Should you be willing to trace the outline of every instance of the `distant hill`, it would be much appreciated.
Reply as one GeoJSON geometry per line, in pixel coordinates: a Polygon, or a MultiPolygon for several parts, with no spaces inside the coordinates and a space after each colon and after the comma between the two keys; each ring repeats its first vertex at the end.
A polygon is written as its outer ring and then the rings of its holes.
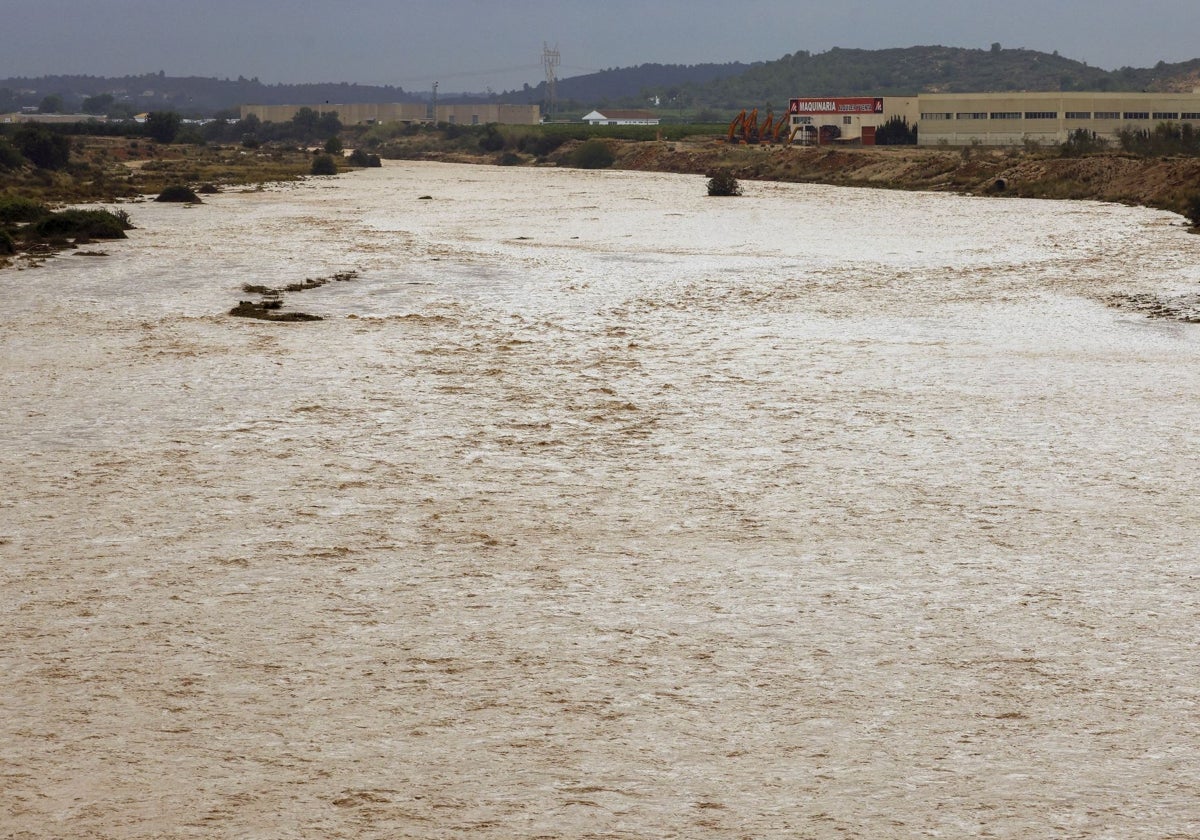
{"type": "MultiPolygon", "coordinates": [[[[681,95],[697,106],[726,110],[765,105],[782,106],[792,96],[867,95],[912,95],[922,92],[978,92],[1086,90],[1103,91],[1190,90],[1200,85],[1200,59],[1174,64],[1159,63],[1152,68],[1125,68],[1109,71],[1054,54],[1022,49],[1004,49],[997,44],[988,50],[933,46],[872,50],[834,48],[820,55],[802,51],[751,67],[741,74],[685,85],[681,95]]],[[[641,93],[641,100],[665,94],[664,87],[649,85],[641,93]]]]}
{"type": "Polygon", "coordinates": [[[246,104],[318,104],[326,102],[391,102],[418,101],[422,98],[397,87],[338,83],[265,85],[258,80],[241,77],[235,80],[198,77],[172,77],[159,73],[112,78],[89,76],[58,76],[0,79],[0,112],[6,112],[22,105],[38,105],[44,96],[60,96],[66,110],[77,110],[85,98],[105,94],[113,95],[117,103],[126,104],[137,110],[175,110],[185,114],[208,114],[246,104]]]}
{"type": "MultiPolygon", "coordinates": [[[[323,103],[428,101],[430,92],[409,93],[398,87],[349,84],[263,84],[256,78],[220,79],[197,77],[173,77],[161,73],[115,78],[88,76],[58,76],[0,79],[0,113],[26,105],[38,105],[45,96],[60,96],[66,110],[77,110],[86,98],[106,94],[113,95],[116,102],[127,104],[138,110],[174,110],[184,113],[211,113],[245,104],[287,104],[314,105],[323,103]]],[[[678,65],[646,64],[629,68],[618,68],[560,80],[557,85],[559,101],[603,106],[615,101],[641,101],[640,92],[650,86],[673,91],[686,84],[701,84],[748,71],[754,64],[730,63],[722,64],[678,65]]],[[[541,104],[545,97],[545,82],[536,87],[496,94],[444,94],[440,100],[451,104],[480,101],[541,104]]]]}
{"type": "MultiPolygon", "coordinates": [[[[595,107],[662,107],[664,114],[705,111],[720,113],[747,107],[783,107],[792,96],[865,95],[913,95],[920,92],[974,92],[1084,90],[1107,91],[1169,90],[1188,91],[1200,87],[1200,60],[1110,71],[1054,54],[1022,49],[1005,49],[996,43],[989,49],[928,46],[875,50],[835,48],[821,54],[801,51],[767,62],[684,65],[643,64],[561,79],[557,82],[558,114],[578,116],[595,107]]],[[[0,79],[0,112],[38,103],[46,96],[61,96],[66,110],[76,110],[85,98],[110,93],[116,102],[139,110],[176,110],[185,114],[210,114],[244,104],[314,104],[346,102],[398,102],[427,100],[430,92],[410,93],[398,87],[349,84],[263,84],[257,79],[214,79],[194,77],[170,77],[162,73],[124,77],[63,76],[0,79]]],[[[480,102],[545,103],[546,84],[501,93],[445,95],[445,102],[480,102]]]]}
{"type": "MultiPolygon", "coordinates": [[[[686,65],[642,64],[635,67],[611,69],[557,80],[556,93],[560,102],[572,102],[581,106],[596,107],[619,103],[643,102],[647,90],[659,91],[660,99],[669,99],[686,85],[701,86],[722,79],[736,77],[758,67],[760,63],[735,63],[686,65]]],[[[526,85],[522,91],[509,91],[502,95],[513,101],[539,103],[545,99],[547,85],[543,82],[534,87],[526,85]]]]}

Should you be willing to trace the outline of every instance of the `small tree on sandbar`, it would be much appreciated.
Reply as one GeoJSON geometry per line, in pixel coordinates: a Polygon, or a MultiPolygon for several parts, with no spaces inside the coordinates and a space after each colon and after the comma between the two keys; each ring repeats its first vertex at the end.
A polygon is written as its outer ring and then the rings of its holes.
{"type": "Polygon", "coordinates": [[[729,169],[722,169],[711,172],[707,186],[708,196],[739,196],[743,194],[741,186],[729,169]]]}

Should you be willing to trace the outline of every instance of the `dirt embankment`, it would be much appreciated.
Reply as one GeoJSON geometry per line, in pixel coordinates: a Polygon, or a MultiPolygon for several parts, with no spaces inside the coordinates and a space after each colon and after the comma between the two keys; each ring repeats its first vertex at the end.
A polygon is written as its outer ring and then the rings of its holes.
{"type": "Polygon", "coordinates": [[[813,183],[1042,198],[1115,201],[1181,211],[1187,197],[1200,191],[1200,158],[1141,158],[1112,153],[1078,158],[1065,158],[1014,150],[953,150],[886,147],[837,149],[730,146],[712,141],[705,144],[673,143],[620,143],[615,150],[618,168],[704,174],[720,167],[728,167],[739,179],[813,183]]]}
{"type": "MultiPolygon", "coordinates": [[[[741,180],[764,180],[899,189],[943,191],[982,195],[1010,195],[1019,197],[1110,201],[1182,212],[1188,197],[1200,192],[1200,157],[1144,158],[1113,152],[1074,158],[1057,157],[1053,152],[982,148],[954,149],[905,147],[825,147],[735,146],[710,138],[679,141],[608,141],[618,169],[703,174],[724,166],[741,180]]],[[[498,163],[498,154],[453,152],[439,153],[426,148],[412,154],[413,158],[457,162],[498,163]]],[[[578,142],[572,140],[558,149],[543,162],[566,166],[578,142]]],[[[402,144],[391,148],[392,156],[403,155],[402,144]]]]}

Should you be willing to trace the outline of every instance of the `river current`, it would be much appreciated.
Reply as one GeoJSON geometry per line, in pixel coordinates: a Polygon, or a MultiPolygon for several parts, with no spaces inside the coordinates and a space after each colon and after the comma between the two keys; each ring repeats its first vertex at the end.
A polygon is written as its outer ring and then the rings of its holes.
{"type": "Polygon", "coordinates": [[[208,198],[199,207],[133,203],[131,237],[0,275],[0,835],[15,838],[487,838],[1200,837],[1200,401],[1200,327],[1105,306],[1112,295],[1189,295],[1200,285],[1200,242],[1170,213],[1108,205],[748,183],[741,199],[707,198],[702,177],[388,162],[382,169],[208,198]],[[271,323],[228,316],[249,283],[276,287],[342,272],[356,276],[285,296],[283,309],[323,316],[310,323],[271,323]]]}

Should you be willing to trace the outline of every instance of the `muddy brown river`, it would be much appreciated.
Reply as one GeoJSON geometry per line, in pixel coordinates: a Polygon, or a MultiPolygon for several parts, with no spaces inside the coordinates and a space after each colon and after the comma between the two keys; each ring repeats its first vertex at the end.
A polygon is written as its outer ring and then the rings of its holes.
{"type": "Polygon", "coordinates": [[[208,197],[201,207],[130,204],[131,238],[0,274],[0,836],[7,838],[1200,838],[1200,327],[1105,305],[1116,294],[1186,300],[1200,292],[1200,243],[1173,214],[1127,207],[749,183],[742,199],[709,199],[699,176],[395,163],[331,179],[208,197]],[[325,320],[284,324],[229,317],[246,283],[278,287],[344,271],[355,277],[283,296],[284,306],[325,320]]]}

